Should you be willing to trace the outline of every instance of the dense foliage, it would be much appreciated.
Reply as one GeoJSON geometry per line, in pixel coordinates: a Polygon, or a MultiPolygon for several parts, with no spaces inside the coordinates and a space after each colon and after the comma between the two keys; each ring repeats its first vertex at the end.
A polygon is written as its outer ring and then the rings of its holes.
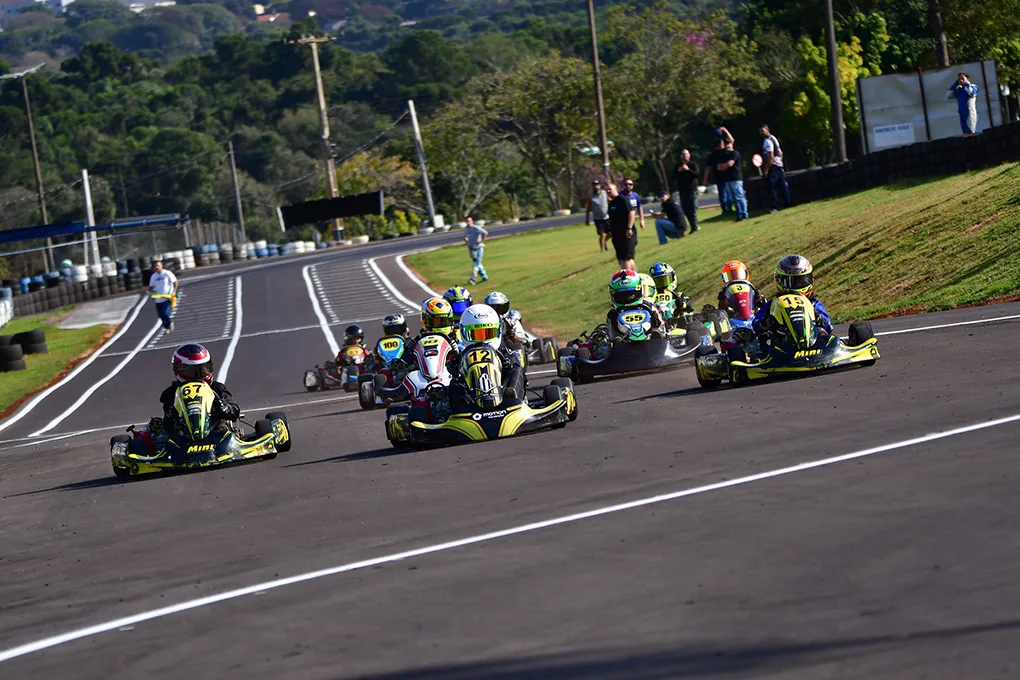
{"type": "MultiPolygon", "coordinates": [[[[494,219],[582,207],[588,179],[601,169],[592,83],[591,55],[584,3],[561,0],[376,0],[373,5],[344,0],[290,0],[266,5],[269,13],[289,12],[298,22],[287,27],[254,21],[252,6],[239,0],[189,1],[136,13],[111,0],[76,0],[61,17],[35,8],[9,20],[0,34],[0,72],[46,62],[49,66],[28,78],[50,222],[81,219],[80,169],[89,168],[97,218],[178,212],[206,220],[236,221],[227,142],[233,142],[249,235],[263,238],[275,229],[276,207],[324,195],[323,157],[310,48],[290,42],[304,34],[332,31],[338,38],[319,50],[341,192],[384,188],[390,205],[386,219],[354,220],[348,226],[372,231],[413,230],[425,212],[406,102],[414,99],[422,124],[437,208],[450,220],[475,211],[494,219]]],[[[688,146],[699,159],[707,149],[710,128],[725,123],[746,155],[758,147],[757,125],[768,120],[782,137],[789,164],[795,167],[830,161],[829,101],[821,6],[816,0],[750,0],[738,6],[728,0],[638,0],[626,6],[596,1],[613,171],[635,175],[643,193],[668,185],[678,152],[688,146]]],[[[935,66],[928,0],[835,0],[845,120],[852,154],[860,122],[854,92],[856,77],[935,66]]],[[[1020,61],[1020,0],[939,0],[952,61],[996,58],[1002,79],[1016,83],[1020,61]]],[[[0,229],[40,222],[21,81],[0,84],[0,229]]]]}

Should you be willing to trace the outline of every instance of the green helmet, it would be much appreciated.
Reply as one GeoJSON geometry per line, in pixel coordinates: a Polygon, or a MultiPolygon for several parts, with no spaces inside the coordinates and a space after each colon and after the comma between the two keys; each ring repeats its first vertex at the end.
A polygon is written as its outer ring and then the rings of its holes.
{"type": "Polygon", "coordinates": [[[655,264],[649,269],[648,273],[653,279],[657,292],[674,291],[677,287],[677,279],[675,271],[673,267],[667,263],[660,262],[655,264]]]}
{"type": "Polygon", "coordinates": [[[643,297],[643,283],[639,274],[632,270],[621,269],[612,276],[608,287],[612,303],[616,307],[624,307],[632,305],[640,301],[643,297]]]}

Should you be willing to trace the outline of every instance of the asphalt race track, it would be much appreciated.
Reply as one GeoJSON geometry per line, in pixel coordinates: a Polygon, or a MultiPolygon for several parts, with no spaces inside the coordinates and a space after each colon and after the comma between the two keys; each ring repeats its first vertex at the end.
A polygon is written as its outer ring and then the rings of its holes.
{"type": "MultiPolygon", "coordinates": [[[[380,317],[426,295],[395,262],[394,254],[458,238],[453,234],[230,267],[184,279],[176,333],[162,338],[149,305],[103,355],[0,433],[0,678],[640,678],[979,678],[1020,676],[1020,537],[1020,467],[1014,459],[1020,428],[1020,369],[1015,359],[1020,303],[876,321],[883,358],[874,367],[738,389],[699,390],[692,367],[578,387],[580,418],[566,428],[493,443],[396,454],[385,439],[381,412],[361,412],[352,393],[303,391],[301,372],[330,356],[329,340],[356,317],[374,337],[380,317]],[[226,381],[249,414],[286,405],[295,439],[294,449],[272,461],[198,474],[120,483],[109,469],[108,441],[118,425],[148,420],[170,375],[168,348],[191,338],[206,342],[222,369],[233,345],[226,381]]],[[[533,370],[531,385],[545,385],[552,365],[533,370]]]]}

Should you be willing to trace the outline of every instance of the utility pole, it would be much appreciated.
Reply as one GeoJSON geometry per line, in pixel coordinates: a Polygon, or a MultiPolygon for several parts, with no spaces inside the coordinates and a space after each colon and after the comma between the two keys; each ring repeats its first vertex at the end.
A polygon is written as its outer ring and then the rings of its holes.
{"type": "Polygon", "coordinates": [[[837,47],[836,43],[832,0],[823,0],[825,10],[828,72],[829,76],[829,86],[831,105],[831,131],[834,143],[834,151],[837,162],[845,162],[847,158],[845,135],[843,120],[841,94],[837,47]]]}
{"type": "MultiPolygon", "coordinates": [[[[35,135],[29,95],[27,87],[26,76],[38,70],[44,64],[40,64],[24,71],[0,76],[0,79],[21,79],[26,110],[29,127],[31,145],[33,156],[39,204],[43,224],[48,224],[48,218],[35,135]]],[[[44,268],[48,260],[49,270],[53,272],[56,268],[53,250],[52,239],[47,236],[47,257],[44,261],[44,268]]]]}
{"type": "Polygon", "coordinates": [[[593,0],[588,0],[587,5],[593,57],[593,70],[600,139],[603,161],[603,182],[610,181],[609,172],[610,164],[605,115],[600,70],[600,63],[597,42],[597,36],[594,11],[593,0]]]}
{"type": "Polygon", "coordinates": [[[87,169],[82,169],[82,177],[85,201],[87,225],[93,228],[86,232],[86,239],[90,245],[93,262],[96,264],[100,263],[97,235],[94,229],[95,225],[95,219],[88,172],[87,169]]]}
{"type": "MultiPolygon", "coordinates": [[[[290,42],[300,44],[310,44],[311,46],[321,128],[325,163],[329,193],[330,198],[335,198],[339,195],[335,171],[335,165],[330,140],[330,133],[319,59],[318,54],[318,44],[332,42],[331,37],[306,36],[290,42]]],[[[343,228],[339,218],[334,218],[333,225],[337,235],[341,234],[343,228]]]]}
{"type": "Polygon", "coordinates": [[[423,179],[423,184],[429,217],[429,226],[436,227],[436,214],[431,191],[423,145],[415,107],[413,100],[409,100],[408,103],[416,148],[423,179]]]}
{"type": "Polygon", "coordinates": [[[246,245],[247,239],[242,204],[239,188],[235,158],[232,139],[228,143],[234,190],[240,228],[241,230],[242,242],[246,245]]]}

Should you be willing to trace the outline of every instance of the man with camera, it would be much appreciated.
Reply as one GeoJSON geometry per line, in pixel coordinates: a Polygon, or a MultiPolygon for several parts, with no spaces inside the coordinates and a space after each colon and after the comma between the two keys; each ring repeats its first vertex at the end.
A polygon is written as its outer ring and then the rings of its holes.
{"type": "Polygon", "coordinates": [[[949,87],[947,99],[956,98],[958,103],[958,110],[962,132],[966,135],[975,134],[977,130],[977,114],[976,99],[979,89],[975,84],[971,83],[967,72],[960,72],[956,81],[949,87]]]}

